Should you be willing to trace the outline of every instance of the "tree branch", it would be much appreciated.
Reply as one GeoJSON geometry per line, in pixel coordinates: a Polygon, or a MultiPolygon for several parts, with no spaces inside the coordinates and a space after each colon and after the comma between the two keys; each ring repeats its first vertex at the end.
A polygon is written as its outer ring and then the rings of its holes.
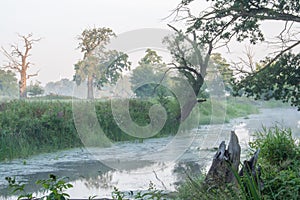
{"type": "Polygon", "coordinates": [[[255,72],[254,74],[256,74],[260,72],[265,70],[267,68],[281,56],[286,52],[290,50],[300,44],[300,41],[297,42],[292,45],[281,51],[273,58],[260,70],[255,72]]]}
{"type": "Polygon", "coordinates": [[[35,74],[31,74],[27,75],[27,79],[31,79],[29,78],[34,77],[38,75],[39,71],[38,70],[35,74]]]}

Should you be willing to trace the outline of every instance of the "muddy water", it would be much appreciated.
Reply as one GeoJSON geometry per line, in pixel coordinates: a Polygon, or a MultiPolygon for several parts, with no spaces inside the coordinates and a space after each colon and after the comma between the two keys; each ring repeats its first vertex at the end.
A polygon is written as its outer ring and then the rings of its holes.
{"type": "Polygon", "coordinates": [[[4,162],[0,163],[0,199],[9,199],[8,195],[7,184],[4,178],[7,176],[16,177],[16,179],[28,183],[26,190],[29,192],[36,192],[38,196],[43,194],[38,192],[38,187],[33,183],[37,180],[47,178],[50,172],[60,176],[67,176],[74,187],[66,191],[73,198],[87,198],[94,195],[98,197],[110,197],[115,185],[119,190],[128,192],[147,189],[150,181],[154,183],[156,188],[171,191],[175,190],[177,185],[185,177],[185,172],[197,174],[200,170],[207,169],[215,152],[213,148],[217,147],[222,140],[228,141],[230,131],[235,130],[240,140],[244,157],[246,153],[247,144],[255,130],[261,129],[262,125],[269,127],[277,123],[292,128],[295,136],[300,137],[300,113],[293,109],[277,109],[262,109],[260,114],[254,115],[250,115],[247,119],[243,118],[236,119],[227,124],[217,125],[208,125],[202,126],[178,138],[170,137],[144,140],[142,143],[136,142],[117,143],[108,148],[104,148],[72,149],[55,153],[38,155],[25,160],[14,160],[10,162],[4,162]],[[164,147],[171,143],[173,144],[173,149],[166,151],[164,147]]]}

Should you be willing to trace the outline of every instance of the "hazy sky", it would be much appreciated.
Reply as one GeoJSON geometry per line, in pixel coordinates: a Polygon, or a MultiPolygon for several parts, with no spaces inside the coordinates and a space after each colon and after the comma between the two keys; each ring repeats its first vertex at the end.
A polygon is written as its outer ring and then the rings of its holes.
{"type": "MultiPolygon", "coordinates": [[[[33,33],[36,38],[42,37],[41,41],[33,46],[31,61],[36,64],[29,71],[34,72],[39,71],[39,76],[36,78],[44,84],[50,81],[56,81],[62,78],[72,78],[74,71],[73,65],[82,57],[82,53],[77,49],[78,41],[76,38],[85,28],[100,27],[108,27],[118,34],[136,29],[147,28],[168,28],[166,24],[170,21],[161,20],[170,14],[170,11],[176,7],[180,0],[58,0],[1,0],[0,5],[0,45],[7,49],[11,43],[20,42],[17,37],[17,33],[24,34],[33,33]]],[[[234,44],[231,55],[236,57],[235,52],[241,53],[242,49],[234,44]]],[[[2,66],[5,60],[4,56],[0,54],[0,66],[2,66]]],[[[267,26],[267,30],[272,32],[277,26],[267,26]]],[[[198,2],[196,7],[200,9],[205,4],[205,0],[203,5],[198,2]]]]}
{"type": "MultiPolygon", "coordinates": [[[[169,0],[165,1],[151,0],[74,0],[12,0],[1,0],[0,5],[0,45],[8,49],[11,43],[20,42],[17,38],[17,33],[24,34],[33,33],[36,38],[40,37],[43,39],[33,47],[31,61],[36,64],[30,69],[32,73],[40,69],[38,79],[44,83],[54,80],[58,80],[64,77],[71,78],[74,73],[73,66],[82,56],[81,52],[77,49],[78,41],[76,38],[85,28],[98,27],[110,27],[114,32],[118,34],[136,29],[145,28],[167,28],[166,23],[162,19],[168,15],[173,8],[175,8],[179,0],[169,0]]],[[[3,65],[5,58],[0,54],[0,65],[3,65]]]]}

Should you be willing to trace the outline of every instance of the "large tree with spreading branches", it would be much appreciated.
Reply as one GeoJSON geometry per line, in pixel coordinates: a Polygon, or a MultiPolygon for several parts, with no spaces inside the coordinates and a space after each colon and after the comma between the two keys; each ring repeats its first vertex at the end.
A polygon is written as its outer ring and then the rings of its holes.
{"type": "Polygon", "coordinates": [[[279,100],[290,101],[292,105],[300,107],[299,96],[300,83],[299,58],[299,51],[297,49],[300,43],[299,39],[300,33],[299,29],[300,17],[300,2],[297,0],[285,1],[287,0],[276,0],[272,1],[262,0],[208,0],[210,7],[198,13],[193,13],[192,7],[197,5],[201,6],[200,1],[192,0],[182,0],[172,14],[175,15],[174,21],[183,20],[187,23],[187,29],[183,32],[171,26],[177,33],[183,33],[190,36],[188,40],[193,41],[193,47],[201,46],[202,50],[202,55],[195,50],[199,58],[203,57],[203,63],[199,62],[202,66],[196,71],[203,77],[207,66],[205,61],[210,58],[213,51],[218,48],[223,46],[227,46],[230,41],[235,40],[242,42],[244,41],[255,45],[264,41],[267,43],[265,33],[262,31],[261,24],[270,21],[282,22],[283,26],[282,30],[277,37],[277,49],[271,54],[265,55],[265,59],[261,63],[260,68],[253,70],[238,70],[242,74],[234,81],[234,88],[237,94],[241,95],[245,94],[249,96],[266,99],[274,98],[279,100]]]}
{"type": "Polygon", "coordinates": [[[80,42],[78,47],[84,54],[83,59],[79,61],[75,64],[75,71],[74,79],[78,85],[85,81],[87,82],[87,99],[94,99],[93,89],[95,85],[99,89],[106,83],[115,83],[121,75],[121,71],[129,69],[131,64],[128,60],[128,55],[118,51],[114,50],[110,50],[105,47],[110,42],[111,38],[116,36],[114,32],[109,28],[95,28],[91,29],[85,29],[82,33],[78,38],[80,42]]]}

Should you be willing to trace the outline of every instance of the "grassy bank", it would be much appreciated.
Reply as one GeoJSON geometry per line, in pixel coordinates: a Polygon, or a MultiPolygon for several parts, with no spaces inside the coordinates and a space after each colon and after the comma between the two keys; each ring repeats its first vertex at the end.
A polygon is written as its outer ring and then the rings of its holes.
{"type": "MultiPolygon", "coordinates": [[[[56,151],[57,150],[83,146],[83,145],[77,133],[73,118],[72,105],[72,101],[21,101],[17,100],[0,104],[0,160],[12,159],[14,158],[25,157],[39,153],[56,151]]],[[[135,140],[136,138],[124,133],[115,122],[112,112],[110,102],[106,101],[99,101],[95,103],[95,110],[99,123],[105,134],[111,141],[120,141],[135,140]]],[[[132,100],[130,103],[130,111],[131,117],[138,125],[145,125],[149,123],[150,119],[148,115],[149,108],[153,105],[154,102],[148,101],[132,100]]],[[[175,102],[169,102],[165,104],[168,114],[168,118],[164,127],[155,137],[176,133],[179,124],[174,120],[177,107],[175,102]]],[[[83,110],[82,112],[84,116],[88,117],[94,113],[83,110]]],[[[97,146],[101,144],[93,143],[92,146],[97,146]]]]}
{"type": "Polygon", "coordinates": [[[222,101],[211,100],[203,102],[204,103],[199,104],[200,112],[200,122],[198,122],[202,125],[209,124],[214,124],[227,123],[232,119],[240,117],[246,117],[251,114],[255,114],[259,113],[259,110],[256,102],[246,98],[240,98],[228,97],[228,98],[222,101]]]}
{"type": "MultiPolygon", "coordinates": [[[[75,127],[72,110],[72,102],[64,100],[43,100],[25,101],[16,100],[8,102],[4,102],[0,104],[0,160],[4,160],[16,158],[21,158],[40,153],[47,152],[51,152],[63,149],[83,146],[75,127]]],[[[219,102],[209,101],[199,104],[200,110],[200,124],[222,123],[227,122],[232,118],[241,117],[258,112],[257,108],[251,104],[247,104],[244,99],[240,102],[235,99],[228,99],[227,101],[219,102]]],[[[125,133],[121,130],[115,120],[113,115],[110,101],[96,101],[94,106],[96,115],[100,125],[108,139],[112,141],[126,141],[138,139],[125,133]]],[[[165,124],[161,131],[153,137],[160,137],[177,133],[179,123],[178,118],[180,109],[177,101],[170,99],[162,102],[167,114],[167,119],[165,124]]],[[[157,100],[146,100],[130,99],[129,113],[133,121],[139,125],[144,126],[150,123],[149,110],[152,105],[158,103],[157,100]]],[[[97,132],[94,137],[90,136],[90,146],[99,146],[102,141],[93,138],[97,138],[97,132]]],[[[82,114],[88,117],[93,114],[82,109],[82,114]]]]}

